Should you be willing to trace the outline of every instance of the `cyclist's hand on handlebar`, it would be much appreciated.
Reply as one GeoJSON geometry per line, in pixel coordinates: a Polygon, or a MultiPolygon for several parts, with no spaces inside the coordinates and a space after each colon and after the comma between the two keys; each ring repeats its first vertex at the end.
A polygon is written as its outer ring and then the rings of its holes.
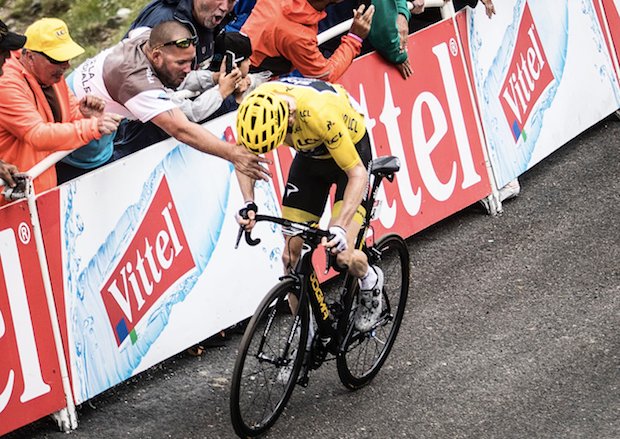
{"type": "Polygon", "coordinates": [[[335,225],[329,228],[330,236],[331,239],[328,242],[327,238],[323,238],[322,241],[323,246],[330,250],[334,254],[340,253],[348,249],[347,239],[347,235],[346,231],[343,227],[335,225]]]}
{"type": "Polygon", "coordinates": [[[245,231],[250,231],[256,223],[254,220],[256,213],[258,209],[257,205],[252,201],[246,201],[244,207],[239,210],[236,215],[236,219],[239,225],[243,227],[245,231]]]}

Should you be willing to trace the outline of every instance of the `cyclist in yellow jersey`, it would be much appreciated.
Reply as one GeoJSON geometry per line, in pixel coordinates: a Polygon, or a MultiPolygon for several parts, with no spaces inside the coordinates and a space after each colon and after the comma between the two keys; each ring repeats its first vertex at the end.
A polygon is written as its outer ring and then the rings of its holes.
{"type": "MultiPolygon", "coordinates": [[[[360,305],[356,317],[356,325],[359,330],[369,330],[380,315],[383,274],[378,267],[370,267],[365,254],[353,246],[365,214],[364,204],[368,182],[368,165],[371,159],[370,144],[363,117],[352,105],[349,95],[342,86],[307,78],[287,78],[263,84],[246,97],[239,107],[236,126],[239,142],[255,154],[263,154],[283,144],[293,147],[297,152],[290,169],[282,204],[282,217],[297,221],[318,221],[323,213],[331,186],[336,184],[336,193],[329,228],[334,237],[322,244],[335,255],[339,266],[346,267],[351,274],[360,279],[360,305]]],[[[236,219],[248,229],[254,227],[253,217],[257,209],[254,203],[254,180],[237,172],[242,193],[246,204],[236,219]],[[243,219],[242,212],[247,213],[250,220],[243,219]]],[[[285,235],[285,247],[283,253],[284,268],[287,272],[297,261],[301,252],[302,241],[285,235]]]]}

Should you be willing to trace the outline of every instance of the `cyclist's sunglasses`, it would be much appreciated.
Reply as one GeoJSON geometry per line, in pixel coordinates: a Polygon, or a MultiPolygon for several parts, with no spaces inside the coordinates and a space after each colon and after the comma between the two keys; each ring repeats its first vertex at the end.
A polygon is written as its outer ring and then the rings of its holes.
{"type": "Polygon", "coordinates": [[[191,37],[183,38],[157,45],[152,49],[155,50],[164,47],[173,45],[179,48],[185,49],[192,45],[196,46],[198,42],[198,36],[193,36],[191,37]]]}

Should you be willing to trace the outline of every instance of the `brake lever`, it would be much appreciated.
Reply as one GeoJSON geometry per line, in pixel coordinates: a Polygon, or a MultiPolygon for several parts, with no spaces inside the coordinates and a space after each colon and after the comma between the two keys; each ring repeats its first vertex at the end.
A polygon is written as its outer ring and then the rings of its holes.
{"type": "Polygon", "coordinates": [[[238,249],[239,244],[243,233],[245,229],[245,226],[241,225],[240,224],[239,228],[235,243],[234,249],[238,249]]]}

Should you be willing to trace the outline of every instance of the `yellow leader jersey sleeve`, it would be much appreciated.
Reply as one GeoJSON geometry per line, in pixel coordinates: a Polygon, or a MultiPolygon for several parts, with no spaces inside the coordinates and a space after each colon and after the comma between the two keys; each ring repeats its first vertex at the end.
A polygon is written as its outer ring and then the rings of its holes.
{"type": "Polygon", "coordinates": [[[306,78],[287,78],[280,81],[269,82],[260,86],[274,92],[290,95],[295,99],[297,106],[297,114],[296,121],[292,129],[292,146],[300,153],[319,159],[333,158],[342,170],[349,170],[361,161],[354,145],[363,138],[365,132],[364,117],[354,109],[350,102],[348,92],[341,86],[306,78]]]}

